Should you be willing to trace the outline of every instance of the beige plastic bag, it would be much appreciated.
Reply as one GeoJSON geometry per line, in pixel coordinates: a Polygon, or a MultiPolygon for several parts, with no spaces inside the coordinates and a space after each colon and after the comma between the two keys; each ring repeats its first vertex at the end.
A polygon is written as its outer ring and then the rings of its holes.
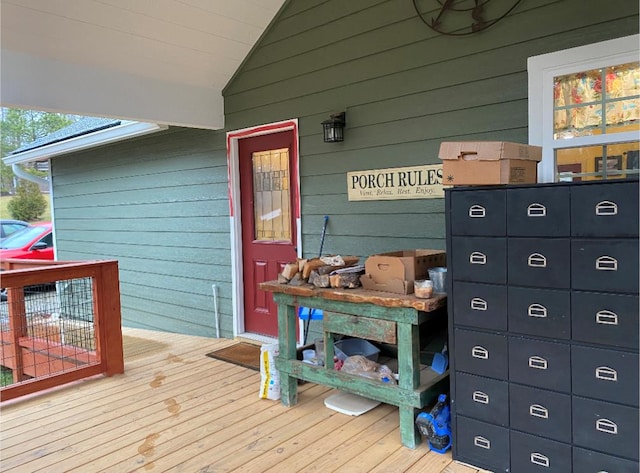
{"type": "Polygon", "coordinates": [[[265,344],[261,346],[260,359],[261,385],[260,387],[259,398],[264,399],[278,400],[281,396],[280,391],[280,380],[279,373],[275,366],[275,357],[279,354],[277,342],[274,344],[265,344]]]}
{"type": "Polygon", "coordinates": [[[393,385],[398,384],[393,374],[393,373],[387,365],[377,363],[368,359],[361,355],[353,355],[346,358],[340,371],[361,376],[372,379],[375,379],[393,385]]]}

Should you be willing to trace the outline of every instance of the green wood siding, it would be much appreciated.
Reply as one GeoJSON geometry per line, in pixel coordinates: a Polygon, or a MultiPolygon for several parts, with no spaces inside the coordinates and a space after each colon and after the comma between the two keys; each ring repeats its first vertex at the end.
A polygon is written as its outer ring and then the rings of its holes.
{"type": "MultiPolygon", "coordinates": [[[[293,118],[299,119],[302,220],[302,242],[305,256],[317,255],[324,215],[330,216],[323,252],[366,256],[377,252],[415,248],[445,249],[444,199],[348,202],[346,173],[351,171],[441,163],[436,155],[443,140],[506,140],[526,143],[528,134],[527,87],[527,57],[638,33],[638,2],[634,0],[523,0],[513,13],[488,30],[462,38],[436,34],[418,19],[411,0],[289,0],[224,90],[226,130],[230,131],[293,118]],[[344,143],[323,144],[320,122],[334,112],[348,112],[344,143]]],[[[119,260],[124,324],[133,326],[209,336],[216,334],[211,284],[218,284],[222,337],[232,337],[231,264],[225,133],[172,128],[165,132],[52,159],[52,171],[58,251],[61,259],[115,258],[119,260]]],[[[419,0],[419,5],[437,5],[434,0],[419,0]]],[[[471,20],[466,17],[458,26],[466,26],[471,20]]],[[[435,16],[435,7],[424,16],[435,16]]]]}
{"type": "MultiPolygon", "coordinates": [[[[526,0],[507,17],[486,31],[464,37],[452,37],[435,33],[418,19],[411,0],[322,0],[290,1],[224,91],[227,128],[234,129],[291,118],[299,118],[303,246],[306,257],[317,253],[324,214],[330,215],[324,251],[365,257],[372,253],[409,248],[444,248],[443,199],[348,202],[346,173],[350,171],[440,163],[437,157],[440,143],[445,140],[508,140],[526,143],[528,138],[527,91],[527,58],[534,55],[638,33],[638,2],[626,0],[526,0]],[[347,111],[347,123],[344,143],[323,144],[320,122],[334,112],[347,111]]],[[[460,20],[460,28],[471,22],[469,17],[460,20]]],[[[436,1],[418,1],[425,8],[436,1]]],[[[438,13],[434,10],[424,14],[428,19],[438,13]]]]}
{"type": "Polygon", "coordinates": [[[171,129],[140,138],[56,158],[52,162],[57,250],[60,259],[116,259],[119,263],[123,325],[198,335],[215,336],[215,317],[212,284],[218,285],[221,336],[232,337],[232,319],[229,220],[229,206],[227,198],[227,172],[224,134],[200,130],[171,129]]]}

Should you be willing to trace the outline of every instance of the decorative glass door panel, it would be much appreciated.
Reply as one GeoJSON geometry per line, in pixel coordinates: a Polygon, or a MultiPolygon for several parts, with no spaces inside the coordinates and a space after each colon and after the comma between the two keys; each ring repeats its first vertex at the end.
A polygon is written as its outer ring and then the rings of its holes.
{"type": "Polygon", "coordinates": [[[291,242],[292,229],[291,224],[291,210],[290,205],[291,199],[289,182],[289,153],[287,148],[254,152],[252,158],[254,203],[255,241],[282,241],[291,242]]]}

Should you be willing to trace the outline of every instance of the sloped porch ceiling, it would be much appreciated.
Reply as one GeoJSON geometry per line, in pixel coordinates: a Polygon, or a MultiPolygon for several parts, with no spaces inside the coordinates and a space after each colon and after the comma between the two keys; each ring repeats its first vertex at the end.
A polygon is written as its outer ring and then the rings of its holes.
{"type": "Polygon", "coordinates": [[[100,116],[200,128],[219,129],[224,127],[222,90],[282,5],[284,0],[0,0],[1,33],[0,100],[2,106],[94,116],[100,116]]]}

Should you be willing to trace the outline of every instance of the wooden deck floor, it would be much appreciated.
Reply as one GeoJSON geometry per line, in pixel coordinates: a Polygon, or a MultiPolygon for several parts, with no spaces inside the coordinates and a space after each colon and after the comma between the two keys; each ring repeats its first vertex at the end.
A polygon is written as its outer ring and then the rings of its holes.
{"type": "Polygon", "coordinates": [[[450,453],[442,455],[430,451],[425,443],[413,451],[400,444],[397,407],[383,404],[360,417],[351,417],[326,408],[322,400],[334,391],[309,382],[299,387],[299,403],[291,408],[282,407],[280,401],[259,400],[260,373],[207,357],[206,353],[235,342],[225,339],[212,339],[125,328],[125,374],[107,378],[100,377],[80,382],[26,399],[10,401],[0,407],[0,470],[5,473],[40,472],[209,472],[237,471],[250,472],[380,472],[475,473],[479,470],[452,461],[450,453]]]}

